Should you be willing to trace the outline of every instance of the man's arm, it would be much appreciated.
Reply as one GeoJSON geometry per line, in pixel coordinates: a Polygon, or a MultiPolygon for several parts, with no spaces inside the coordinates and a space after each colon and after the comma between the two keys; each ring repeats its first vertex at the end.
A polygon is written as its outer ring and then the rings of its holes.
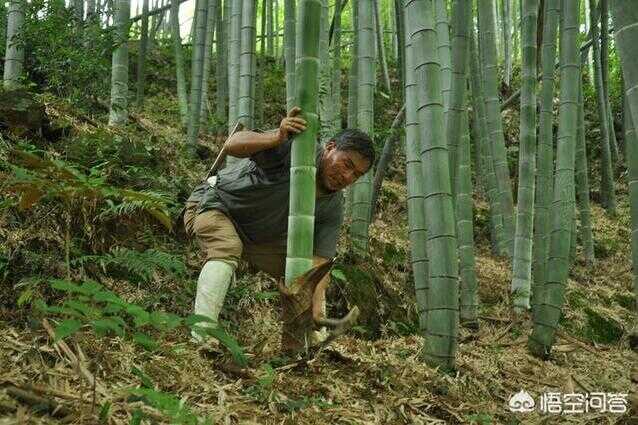
{"type": "Polygon", "coordinates": [[[240,158],[248,157],[258,152],[277,147],[285,141],[292,135],[300,133],[306,129],[306,121],[298,116],[301,112],[300,107],[294,107],[281,122],[278,129],[262,133],[250,131],[243,131],[237,132],[230,137],[225,144],[226,154],[240,158]]]}
{"type": "Polygon", "coordinates": [[[235,157],[242,158],[248,157],[258,152],[279,146],[281,143],[278,136],[279,130],[271,130],[271,131],[260,133],[252,131],[243,131],[237,132],[226,141],[226,150],[227,154],[235,157]]]}

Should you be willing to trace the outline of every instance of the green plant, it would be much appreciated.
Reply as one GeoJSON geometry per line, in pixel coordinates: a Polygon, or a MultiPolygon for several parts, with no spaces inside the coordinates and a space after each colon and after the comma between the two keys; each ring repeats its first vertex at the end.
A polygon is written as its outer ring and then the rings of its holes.
{"type": "Polygon", "coordinates": [[[143,252],[138,251],[123,247],[113,247],[110,252],[102,255],[88,255],[77,258],[72,261],[70,265],[85,265],[89,263],[98,264],[105,271],[116,271],[120,270],[124,271],[126,276],[146,283],[151,281],[155,272],[160,270],[179,277],[186,275],[186,268],[179,256],[153,249],[149,249],[143,252]]]}
{"type": "MultiPolygon", "coordinates": [[[[164,415],[171,419],[171,424],[182,425],[212,425],[212,420],[208,417],[202,418],[195,414],[185,403],[183,399],[179,399],[173,394],[157,390],[151,378],[140,369],[136,367],[133,367],[132,373],[141,379],[141,387],[130,389],[128,391],[130,395],[128,399],[129,402],[136,402],[140,401],[146,405],[160,411],[164,415]]],[[[144,419],[148,416],[138,409],[135,420],[140,420],[144,419]]]]}
{"type": "Polygon", "coordinates": [[[29,303],[33,298],[37,287],[42,283],[42,279],[37,276],[31,276],[21,280],[16,284],[14,285],[14,289],[17,290],[21,289],[20,295],[18,297],[16,304],[19,307],[29,303]]]}
{"type": "Polygon", "coordinates": [[[185,318],[161,311],[148,311],[135,304],[126,302],[111,291],[104,289],[102,285],[94,281],[86,281],[78,284],[65,280],[54,279],[49,282],[53,289],[66,293],[67,297],[61,305],[49,306],[42,300],[35,300],[35,307],[45,313],[59,315],[62,320],[55,328],[55,341],[64,339],[80,331],[83,327],[88,326],[100,337],[114,335],[124,338],[130,338],[136,343],[149,350],[159,349],[161,345],[158,341],[169,332],[173,332],[183,329],[190,330],[215,337],[228,349],[236,362],[242,365],[246,365],[246,358],[240,345],[223,330],[198,327],[197,324],[211,321],[207,317],[199,315],[191,315],[185,318]],[[150,332],[159,333],[159,338],[152,337],[150,332]]]}
{"type": "Polygon", "coordinates": [[[477,425],[491,425],[493,422],[492,418],[490,415],[483,413],[477,413],[479,414],[475,414],[469,415],[467,419],[470,421],[470,424],[477,425]]]}
{"type": "Polygon", "coordinates": [[[276,376],[275,372],[273,368],[269,363],[265,363],[262,367],[262,374],[258,378],[256,384],[251,386],[247,388],[247,393],[257,401],[262,402],[267,402],[272,391],[272,387],[276,376]]]}
{"type": "Polygon", "coordinates": [[[25,57],[25,68],[29,81],[33,82],[39,87],[50,91],[61,97],[69,98],[74,103],[85,106],[90,104],[91,98],[87,93],[97,97],[104,97],[108,94],[109,80],[104,77],[109,71],[111,65],[110,54],[113,44],[113,27],[103,29],[98,25],[78,25],[73,16],[74,9],[65,7],[64,1],[54,1],[34,0],[26,3],[24,33],[25,49],[28,53],[25,57]],[[90,46],[92,54],[87,54],[86,40],[91,40],[90,46]]]}
{"type": "Polygon", "coordinates": [[[173,227],[167,209],[170,200],[161,194],[149,191],[144,192],[118,188],[108,185],[99,170],[92,168],[87,176],[64,161],[44,156],[18,148],[14,148],[10,151],[13,161],[6,165],[12,173],[5,184],[5,190],[20,196],[19,208],[28,209],[41,200],[50,199],[59,199],[69,204],[78,203],[88,210],[97,210],[100,220],[129,217],[139,213],[145,213],[158,221],[169,230],[173,227]]]}

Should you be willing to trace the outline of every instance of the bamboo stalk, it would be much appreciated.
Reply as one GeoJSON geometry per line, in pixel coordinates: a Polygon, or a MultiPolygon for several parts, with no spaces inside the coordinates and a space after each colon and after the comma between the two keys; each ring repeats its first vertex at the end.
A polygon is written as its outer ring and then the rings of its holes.
{"type": "Polygon", "coordinates": [[[304,30],[297,40],[297,60],[296,103],[302,110],[303,117],[307,122],[307,129],[295,137],[291,150],[290,193],[290,201],[285,279],[287,285],[312,267],[315,197],[316,188],[315,183],[315,152],[318,127],[318,117],[317,113],[318,101],[319,47],[320,23],[322,0],[300,0],[298,18],[304,30]]]}
{"type": "Polygon", "coordinates": [[[429,283],[426,319],[425,344],[423,352],[425,362],[434,367],[438,366],[447,370],[454,369],[458,338],[459,311],[458,302],[458,260],[455,216],[449,174],[449,158],[444,123],[444,111],[441,87],[441,66],[438,58],[436,33],[434,23],[434,13],[431,2],[427,0],[407,0],[406,5],[406,13],[412,45],[415,52],[414,71],[416,75],[419,102],[418,109],[418,118],[421,140],[421,161],[424,184],[426,223],[428,231],[427,250],[429,258],[436,258],[437,262],[429,262],[429,283]]]}
{"type": "Polygon", "coordinates": [[[536,107],[537,34],[538,8],[538,0],[528,0],[523,3],[523,23],[521,31],[522,69],[519,158],[519,167],[518,202],[512,271],[511,289],[514,309],[519,314],[530,308],[532,263],[532,250],[536,162],[536,107]]]}
{"type": "Polygon", "coordinates": [[[551,208],[552,226],[548,264],[547,280],[541,293],[540,304],[534,317],[534,328],[528,340],[528,348],[533,355],[544,358],[548,356],[555,341],[555,337],[564,301],[565,285],[569,269],[569,256],[574,204],[574,170],[577,120],[578,114],[578,88],[581,75],[581,68],[577,40],[579,29],[579,0],[562,0],[560,31],[560,50],[561,58],[559,128],[557,143],[556,170],[554,184],[554,201],[551,208]]]}
{"type": "Polygon", "coordinates": [[[534,214],[534,225],[533,260],[532,266],[533,278],[531,300],[532,309],[536,309],[540,300],[537,295],[546,281],[550,226],[549,210],[553,196],[552,179],[553,169],[553,123],[554,75],[554,65],[556,54],[556,40],[560,7],[560,0],[545,0],[545,10],[543,43],[541,47],[541,56],[542,78],[540,101],[538,146],[537,155],[536,198],[534,214]]]}

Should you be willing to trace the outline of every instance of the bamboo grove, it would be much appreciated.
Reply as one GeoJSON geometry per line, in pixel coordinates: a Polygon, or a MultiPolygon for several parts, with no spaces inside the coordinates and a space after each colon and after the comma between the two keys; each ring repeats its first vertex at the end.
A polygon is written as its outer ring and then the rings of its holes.
{"type": "MultiPolygon", "coordinates": [[[[510,260],[512,317],[528,318],[529,351],[542,358],[550,356],[559,326],[568,277],[579,251],[590,268],[595,266],[591,193],[598,189],[600,203],[611,217],[616,213],[618,181],[627,180],[630,201],[634,290],[638,309],[638,148],[635,128],[638,121],[638,10],[632,0],[276,0],[195,0],[191,31],[186,42],[179,16],[182,0],[141,2],[141,11],[131,17],[129,0],[114,0],[99,10],[94,1],[85,11],[82,1],[71,4],[87,25],[114,28],[109,126],[124,126],[130,113],[144,104],[145,62],[149,44],[162,37],[173,50],[180,123],[187,137],[187,144],[193,152],[202,133],[224,134],[238,122],[249,129],[263,125],[259,111],[265,95],[259,79],[263,68],[273,61],[284,70],[286,94],[281,104],[301,107],[310,127],[293,142],[288,248],[287,282],[312,266],[312,229],[314,205],[314,148],[344,127],[356,127],[371,135],[388,133],[380,162],[346,193],[349,225],[348,238],[359,261],[366,261],[370,228],[382,178],[393,154],[405,161],[410,254],[420,331],[424,337],[423,359],[429,364],[453,370],[461,326],[477,330],[480,305],[474,243],[475,234],[474,201],[485,201],[490,212],[485,223],[493,256],[510,260]],[[375,95],[397,99],[404,105],[390,130],[376,126],[375,95]],[[620,62],[624,87],[622,110],[610,101],[610,57],[616,54],[620,62]],[[583,93],[594,92],[600,140],[587,140],[583,93]],[[506,140],[503,117],[509,109],[518,109],[518,140],[506,140]],[[130,77],[128,40],[140,38],[134,77],[130,77]],[[591,188],[587,170],[595,163],[600,166],[600,187],[591,188]],[[587,157],[587,145],[600,142],[600,157],[587,157]],[[135,80],[135,102],[128,98],[135,80]],[[622,113],[622,127],[614,119],[622,113]]],[[[24,0],[8,2],[4,86],[10,88],[21,84],[25,59],[20,34],[24,19],[24,0]]]]}

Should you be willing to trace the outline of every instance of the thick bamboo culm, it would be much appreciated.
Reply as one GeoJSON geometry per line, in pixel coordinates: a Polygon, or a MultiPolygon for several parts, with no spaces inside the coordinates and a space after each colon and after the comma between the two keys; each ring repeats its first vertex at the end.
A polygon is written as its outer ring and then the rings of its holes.
{"type": "Polygon", "coordinates": [[[520,122],[519,164],[518,173],[519,177],[517,214],[515,234],[511,287],[513,307],[518,314],[530,309],[532,262],[533,223],[535,185],[536,161],[536,139],[537,104],[536,100],[537,40],[538,0],[528,0],[523,3],[523,20],[521,30],[521,40],[522,62],[520,122]]]}
{"type": "Polygon", "coordinates": [[[303,117],[307,122],[307,129],[296,136],[291,149],[290,190],[290,204],[288,224],[287,255],[286,259],[285,282],[289,283],[312,267],[314,227],[315,192],[315,178],[316,173],[315,160],[316,139],[319,125],[317,112],[318,104],[319,51],[320,21],[322,0],[300,0],[298,18],[304,30],[297,39],[296,90],[296,103],[302,110],[303,117]]]}
{"type": "Polygon", "coordinates": [[[560,28],[560,54],[561,58],[559,124],[557,143],[556,168],[554,184],[554,200],[550,210],[552,225],[548,262],[547,279],[540,292],[540,302],[534,317],[533,331],[528,340],[528,347],[531,353],[545,359],[551,351],[564,302],[565,286],[568,274],[574,204],[574,171],[578,110],[578,89],[581,76],[581,67],[577,40],[579,28],[579,0],[562,0],[560,28]]]}
{"type": "Polygon", "coordinates": [[[533,278],[531,299],[530,301],[532,309],[536,309],[539,300],[535,299],[537,292],[536,287],[544,284],[546,277],[550,227],[549,210],[553,196],[553,187],[552,183],[553,169],[553,110],[554,88],[554,66],[557,46],[556,42],[560,9],[560,0],[545,0],[543,39],[541,50],[541,61],[542,73],[540,99],[536,181],[536,193],[534,211],[534,230],[532,274],[533,278]]]}
{"type": "Polygon", "coordinates": [[[424,182],[426,225],[428,230],[427,245],[428,257],[438,260],[429,263],[429,285],[427,299],[425,342],[423,353],[425,361],[432,366],[439,366],[444,369],[454,369],[456,352],[458,345],[459,310],[458,299],[458,259],[455,217],[449,173],[449,163],[444,121],[444,111],[441,87],[441,67],[439,62],[432,4],[429,0],[408,0],[405,7],[411,41],[415,54],[414,70],[406,70],[416,74],[418,97],[418,118],[421,141],[421,151],[420,155],[424,182]]]}

